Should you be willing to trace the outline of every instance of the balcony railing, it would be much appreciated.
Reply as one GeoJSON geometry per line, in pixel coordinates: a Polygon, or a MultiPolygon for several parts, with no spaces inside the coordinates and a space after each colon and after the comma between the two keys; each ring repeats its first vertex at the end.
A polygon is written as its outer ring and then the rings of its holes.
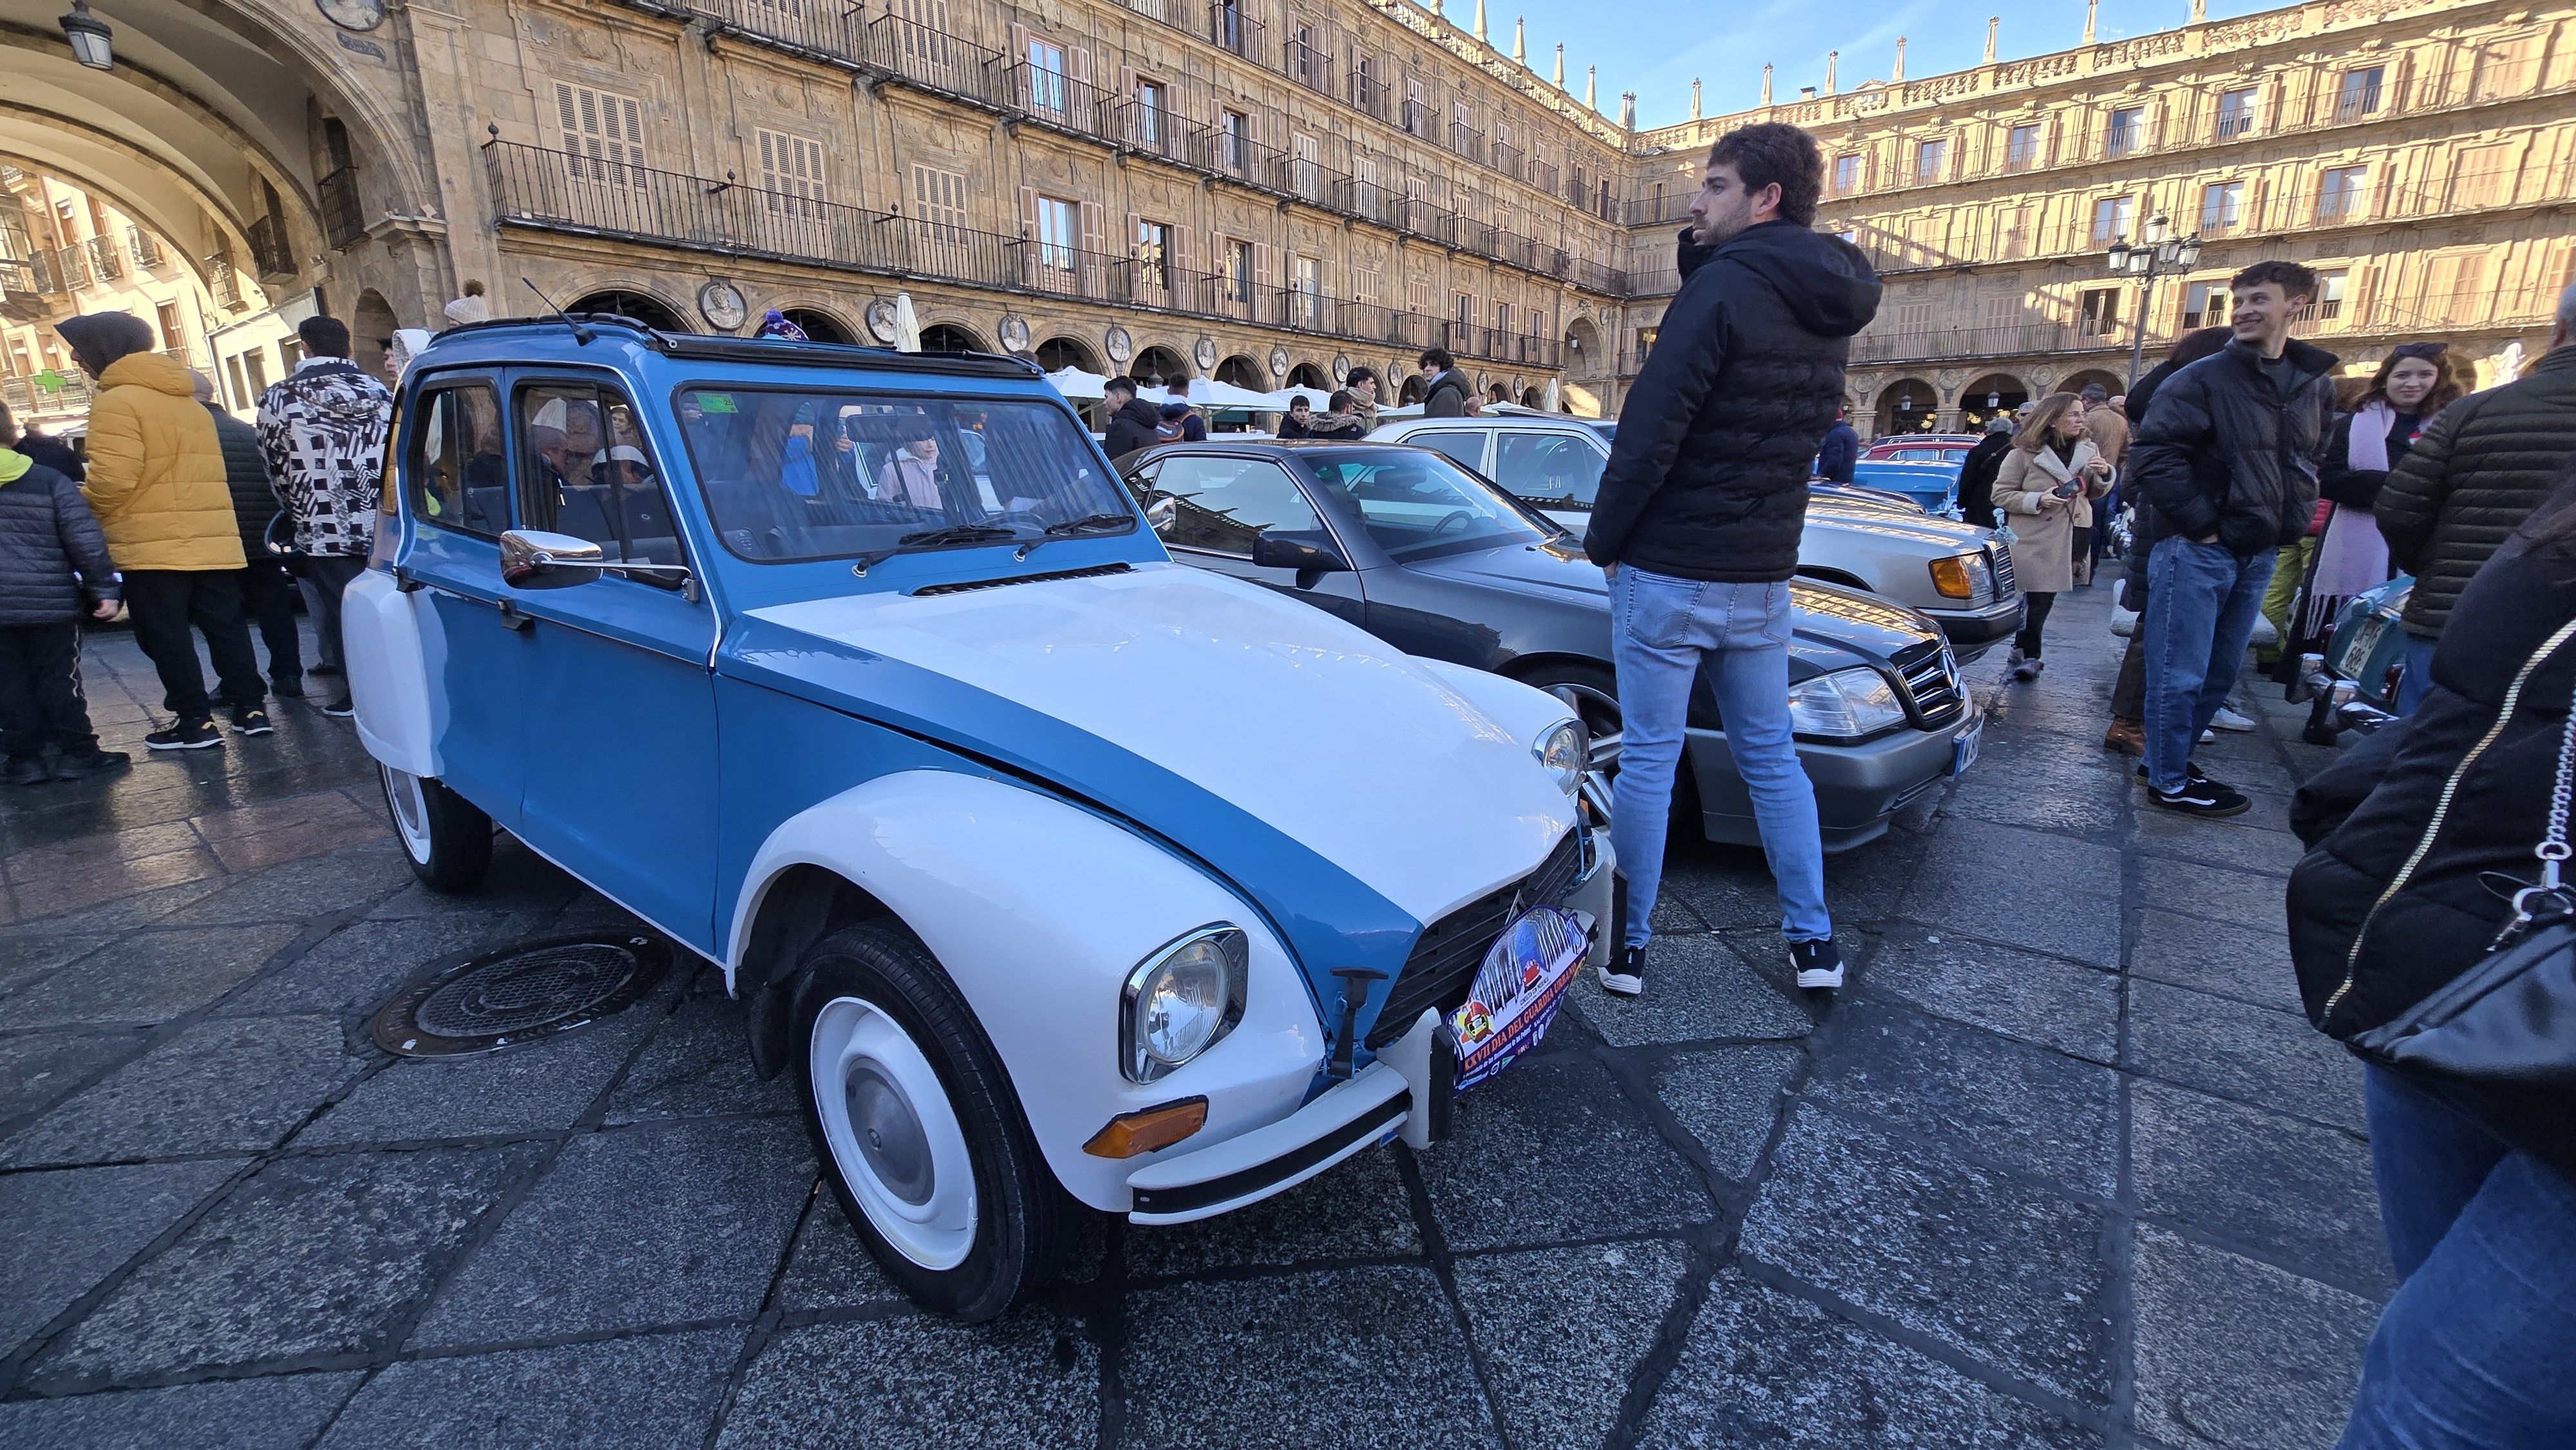
{"type": "Polygon", "coordinates": [[[77,245],[56,249],[53,253],[56,275],[64,290],[68,291],[91,286],[92,280],[86,249],[77,245]]]}
{"type": "Polygon", "coordinates": [[[206,273],[209,289],[218,305],[228,311],[247,311],[248,302],[239,285],[234,261],[230,253],[218,253],[206,259],[206,273]]]}
{"type": "Polygon", "coordinates": [[[1333,66],[1328,52],[1318,47],[1292,39],[1286,43],[1282,67],[1289,77],[1313,89],[1329,95],[1335,92],[1332,77],[1333,66]]]}
{"type": "Polygon", "coordinates": [[[1258,61],[1268,53],[1264,38],[1267,28],[1249,16],[1242,5],[1220,0],[1207,6],[1207,37],[1211,43],[1240,57],[1258,61]]]}
{"type": "Polygon", "coordinates": [[[1400,341],[1478,356],[1555,367],[1555,340],[1514,336],[1410,314],[1395,314],[1291,288],[1268,288],[1240,271],[1192,272],[1156,260],[1117,255],[1031,238],[1007,236],[640,166],[604,166],[590,158],[494,140],[483,147],[498,224],[841,270],[927,279],[1004,292],[1031,293],[1292,328],[1362,341],[1400,341]]]}
{"type": "Polygon", "coordinates": [[[1043,69],[1023,62],[1005,67],[1004,85],[1011,107],[1068,129],[1094,135],[1106,135],[1103,121],[1104,93],[1090,83],[1076,80],[1059,70],[1043,69]]]}
{"type": "Polygon", "coordinates": [[[256,219],[245,231],[254,266],[261,277],[272,278],[292,275],[298,270],[287,238],[283,219],[274,212],[256,219]]]}
{"type": "Polygon", "coordinates": [[[1524,176],[1524,156],[1520,148],[1497,140],[1491,148],[1490,163],[1495,171],[1517,180],[1524,176]]]}
{"type": "Polygon", "coordinates": [[[166,259],[158,240],[138,226],[129,225],[127,229],[127,245],[129,255],[135,267],[146,270],[162,266],[166,259]]]}
{"type": "Polygon", "coordinates": [[[50,389],[43,387],[33,377],[12,377],[0,380],[0,398],[24,419],[27,415],[84,410],[91,400],[92,390],[87,378],[78,372],[55,372],[54,377],[60,386],[50,389]]]}
{"type": "Polygon", "coordinates": [[[127,263],[122,251],[111,238],[101,236],[86,239],[82,244],[92,275],[102,284],[118,280],[125,275],[127,263]]]}
{"type": "Polygon", "coordinates": [[[357,169],[353,166],[343,166],[321,177],[317,185],[321,216],[326,242],[335,249],[345,249],[364,239],[367,227],[357,169]]]}
{"type": "Polygon", "coordinates": [[[1472,160],[1480,161],[1484,159],[1485,138],[1483,133],[1463,123],[1452,121],[1448,129],[1448,149],[1459,156],[1472,160]]]}
{"type": "Polygon", "coordinates": [[[1355,66],[1348,74],[1345,99],[1352,107],[1389,124],[1395,124],[1399,120],[1388,83],[1368,70],[1355,66]]]}
{"type": "MultiPolygon", "coordinates": [[[[2499,294],[2485,288],[2454,289],[2436,294],[2374,300],[2363,310],[2340,298],[2317,303],[2293,318],[2292,332],[2302,336],[2330,333],[2342,336],[2417,335],[2444,330],[2538,328],[2550,322],[2558,296],[2555,288],[2543,287],[2499,294]]],[[[1866,330],[1852,340],[1850,360],[1853,364],[1936,363],[1952,360],[2076,353],[2126,352],[2135,340],[2126,320],[2103,326],[2086,318],[2060,322],[2042,321],[1994,326],[1866,330]]],[[[2156,320],[2146,328],[2149,351],[2160,351],[2180,333],[2226,322],[2224,303],[2203,312],[2181,311],[2171,328],[2156,320]]]]}

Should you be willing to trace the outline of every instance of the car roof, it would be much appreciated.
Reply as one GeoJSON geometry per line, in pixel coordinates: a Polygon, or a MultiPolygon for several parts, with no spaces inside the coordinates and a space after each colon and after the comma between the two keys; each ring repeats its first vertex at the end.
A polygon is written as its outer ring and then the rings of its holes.
{"type": "Polygon", "coordinates": [[[945,376],[1026,380],[1044,377],[1042,370],[1029,360],[989,353],[907,353],[888,348],[774,338],[746,338],[729,335],[664,332],[619,313],[581,313],[532,318],[504,318],[452,327],[437,334],[419,358],[437,362],[440,348],[518,339],[556,349],[581,349],[596,339],[636,343],[672,359],[738,362],[777,366],[896,371],[945,376]]]}

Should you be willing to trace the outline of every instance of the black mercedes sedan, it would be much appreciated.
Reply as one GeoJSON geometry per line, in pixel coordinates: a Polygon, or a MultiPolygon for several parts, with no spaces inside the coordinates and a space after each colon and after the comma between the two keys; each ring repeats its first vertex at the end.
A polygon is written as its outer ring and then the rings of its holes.
{"type": "MultiPolygon", "coordinates": [[[[1619,728],[1607,583],[1570,533],[1434,451],[1400,444],[1319,442],[1224,436],[1139,450],[1118,463],[1174,559],[1261,584],[1335,613],[1409,653],[1500,673],[1558,694],[1584,716],[1601,770],[1614,768],[1619,728]]],[[[1914,610],[1856,590],[1799,580],[1790,668],[1798,752],[1815,786],[1826,849],[1845,850],[1883,835],[1892,815],[1974,761],[1982,729],[1938,625],[1914,610]]],[[[1713,693],[1704,680],[1694,692],[1677,811],[1696,810],[1711,841],[1759,844],[1749,799],[1732,765],[1713,693]]]]}

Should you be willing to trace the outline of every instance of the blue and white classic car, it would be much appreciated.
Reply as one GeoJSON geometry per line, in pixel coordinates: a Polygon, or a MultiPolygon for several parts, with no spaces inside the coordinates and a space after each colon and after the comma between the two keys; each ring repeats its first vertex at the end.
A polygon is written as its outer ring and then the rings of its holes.
{"type": "Polygon", "coordinates": [[[1048,1273],[1082,1206],[1154,1225],[1196,1220],[1260,1200],[1396,1135],[1420,1145],[1443,1133],[1454,1094],[1534,1042],[1574,973],[1607,952],[1612,872],[1606,836],[1578,800],[1587,742],[1559,699],[1491,674],[1407,656],[1334,616],[1246,582],[1174,564],[1064,400],[1019,360],[655,333],[618,318],[483,323],[442,334],[403,380],[384,519],[369,570],[347,590],[344,631],[358,722],[414,868],[437,889],[468,890],[486,872],[496,825],[721,968],[746,1009],[755,1064],[800,1076],[809,1126],[841,1205],[891,1273],[922,1303],[969,1320],[993,1317],[1048,1273]]]}

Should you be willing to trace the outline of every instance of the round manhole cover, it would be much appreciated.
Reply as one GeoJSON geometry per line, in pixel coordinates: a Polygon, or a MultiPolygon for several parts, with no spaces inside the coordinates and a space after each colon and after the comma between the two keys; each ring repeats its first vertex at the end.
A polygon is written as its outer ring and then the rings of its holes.
{"type": "Polygon", "coordinates": [[[388,1052],[410,1057],[441,1057],[480,1053],[580,1026],[629,1006],[658,980],[669,963],[668,948],[644,936],[554,938],[438,963],[418,977],[376,1015],[369,1030],[375,1043],[388,1052]]]}

